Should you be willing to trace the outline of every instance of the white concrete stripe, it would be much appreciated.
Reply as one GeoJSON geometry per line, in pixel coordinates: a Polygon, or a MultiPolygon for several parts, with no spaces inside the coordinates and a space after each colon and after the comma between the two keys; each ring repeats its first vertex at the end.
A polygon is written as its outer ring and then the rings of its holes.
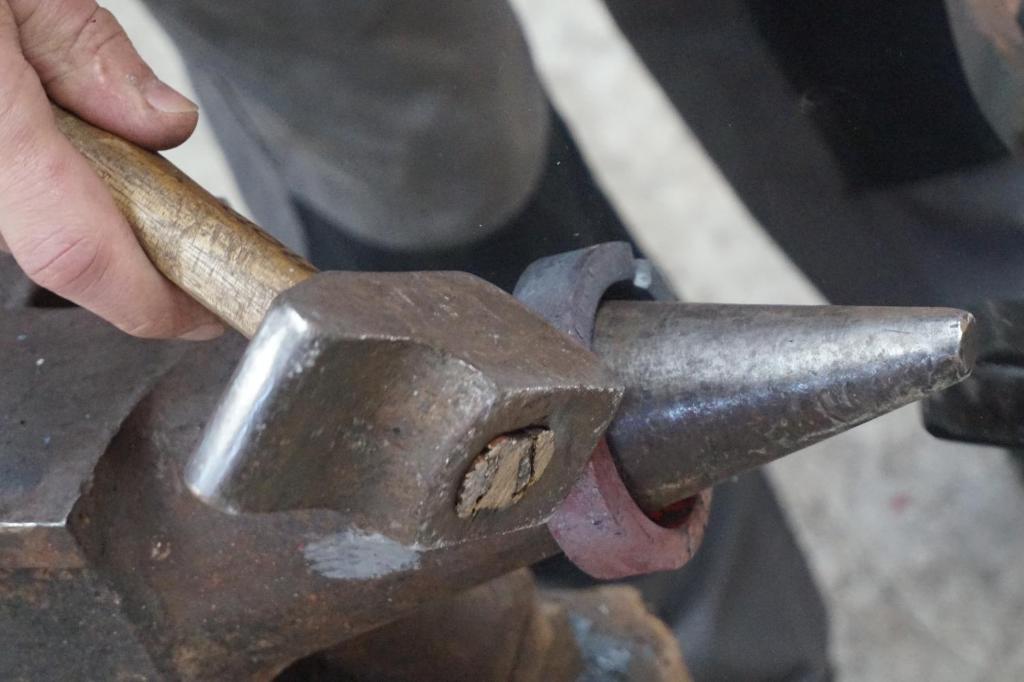
{"type": "Polygon", "coordinates": [[[823,299],[749,213],[631,47],[600,0],[553,2],[549,0],[513,0],[549,94],[573,131],[597,179],[624,221],[677,289],[687,300],[744,303],[819,303],[823,299]]]}

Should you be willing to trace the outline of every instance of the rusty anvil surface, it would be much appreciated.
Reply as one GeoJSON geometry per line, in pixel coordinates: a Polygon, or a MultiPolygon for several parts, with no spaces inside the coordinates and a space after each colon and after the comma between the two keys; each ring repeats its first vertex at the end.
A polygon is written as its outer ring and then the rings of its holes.
{"type": "Polygon", "coordinates": [[[0,360],[7,390],[0,393],[3,438],[19,442],[3,451],[24,453],[18,461],[3,461],[0,486],[0,625],[5,654],[0,661],[0,678],[17,678],[44,662],[50,678],[100,679],[121,676],[157,676],[157,670],[173,670],[184,678],[232,679],[273,674],[283,661],[292,660],[389,620],[423,600],[394,601],[392,592],[444,595],[464,572],[463,588],[554,552],[551,540],[533,535],[517,543],[474,543],[464,556],[415,554],[376,535],[354,544],[345,535],[350,524],[337,512],[310,511],[260,515],[229,516],[199,502],[180,484],[182,468],[245,345],[236,337],[185,352],[183,345],[132,340],[79,309],[3,310],[0,360]],[[90,655],[68,659],[65,652],[78,650],[90,655]],[[64,657],[47,655],[56,644],[64,657]]]}
{"type": "Polygon", "coordinates": [[[270,679],[288,664],[402,616],[421,606],[555,553],[557,547],[542,527],[436,551],[415,552],[379,534],[354,534],[352,519],[336,511],[306,510],[261,514],[228,515],[200,502],[182,484],[182,471],[246,344],[238,336],[203,345],[133,340],[78,308],[35,308],[26,305],[31,289],[8,259],[0,259],[0,291],[5,292],[0,318],[0,371],[5,381],[0,396],[0,630],[0,679],[270,679]]]}

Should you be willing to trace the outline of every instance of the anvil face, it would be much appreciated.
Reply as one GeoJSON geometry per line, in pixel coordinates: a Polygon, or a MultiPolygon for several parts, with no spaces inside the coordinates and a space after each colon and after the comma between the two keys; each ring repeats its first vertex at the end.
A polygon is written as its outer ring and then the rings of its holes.
{"type": "Polygon", "coordinates": [[[354,514],[357,526],[404,543],[432,547],[543,524],[578,475],[615,412],[622,390],[598,359],[496,287],[463,273],[325,273],[281,295],[250,345],[186,473],[186,483],[202,499],[229,512],[263,512],[323,508],[354,514]],[[545,472],[513,506],[460,519],[455,512],[460,484],[476,458],[496,436],[540,426],[553,432],[555,453],[545,472]]]}

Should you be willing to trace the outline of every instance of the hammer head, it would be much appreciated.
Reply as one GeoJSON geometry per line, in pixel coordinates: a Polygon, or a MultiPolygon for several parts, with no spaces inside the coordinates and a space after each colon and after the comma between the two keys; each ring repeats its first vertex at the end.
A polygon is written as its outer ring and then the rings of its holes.
{"type": "Polygon", "coordinates": [[[433,547],[543,524],[577,477],[615,412],[623,389],[598,359],[498,288],[465,273],[333,273],[323,273],[281,295],[247,350],[185,473],[186,484],[205,502],[229,512],[269,512],[324,508],[347,514],[357,528],[408,544],[433,547]],[[520,474],[514,502],[505,508],[468,515],[455,513],[467,474],[493,464],[483,456],[500,435],[544,432],[543,463],[522,457],[511,469],[520,474]]]}

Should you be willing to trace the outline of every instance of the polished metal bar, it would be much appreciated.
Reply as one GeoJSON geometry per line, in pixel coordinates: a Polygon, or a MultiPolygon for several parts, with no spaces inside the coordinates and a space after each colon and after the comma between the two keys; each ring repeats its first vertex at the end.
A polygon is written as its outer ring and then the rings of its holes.
{"type": "Polygon", "coordinates": [[[626,395],[609,432],[610,443],[628,487],[645,510],[659,509],[722,480],[805,447],[961,381],[969,375],[974,363],[974,318],[968,313],[953,309],[820,306],[768,306],[625,302],[606,302],[598,312],[593,348],[626,385],[626,395]]]}

